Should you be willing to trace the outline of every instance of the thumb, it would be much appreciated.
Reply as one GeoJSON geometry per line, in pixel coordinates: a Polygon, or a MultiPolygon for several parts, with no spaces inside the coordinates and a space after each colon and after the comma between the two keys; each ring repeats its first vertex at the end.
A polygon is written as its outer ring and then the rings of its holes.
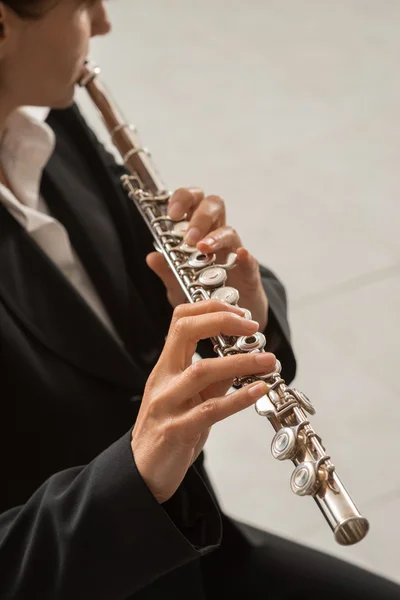
{"type": "Polygon", "coordinates": [[[245,248],[241,247],[236,250],[237,256],[237,268],[238,274],[240,271],[240,277],[242,281],[242,285],[250,287],[257,287],[261,280],[260,278],[259,263],[245,248]]]}
{"type": "Polygon", "coordinates": [[[164,256],[158,252],[152,252],[146,256],[146,263],[163,282],[167,290],[169,300],[174,306],[185,301],[185,296],[178,283],[164,256]]]}
{"type": "Polygon", "coordinates": [[[158,252],[152,252],[146,256],[146,262],[149,267],[160,277],[167,288],[171,287],[172,282],[175,278],[163,255],[158,252]]]}

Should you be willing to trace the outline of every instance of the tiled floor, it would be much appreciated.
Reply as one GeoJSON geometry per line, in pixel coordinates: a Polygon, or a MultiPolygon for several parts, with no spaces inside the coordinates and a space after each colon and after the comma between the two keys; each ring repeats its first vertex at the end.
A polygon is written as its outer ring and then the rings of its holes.
{"type": "MultiPolygon", "coordinates": [[[[93,55],[103,67],[103,76],[126,114],[137,121],[143,138],[170,188],[194,183],[227,199],[229,219],[251,251],[282,278],[288,290],[291,328],[299,366],[295,385],[309,395],[318,409],[312,423],[323,438],[342,479],[361,511],[370,519],[371,530],[365,541],[351,548],[339,548],[312,499],[295,497],[289,490],[290,464],[276,463],[269,452],[273,429],[251,409],[215,427],[208,444],[208,466],[226,511],[243,520],[348,559],[400,582],[399,540],[400,536],[400,398],[398,337],[400,292],[399,182],[400,140],[400,3],[395,0],[246,0],[169,0],[117,0],[109,5],[114,24],[113,37],[93,43],[93,55]]],[[[79,99],[97,129],[97,123],[83,95],[79,99]]]]}

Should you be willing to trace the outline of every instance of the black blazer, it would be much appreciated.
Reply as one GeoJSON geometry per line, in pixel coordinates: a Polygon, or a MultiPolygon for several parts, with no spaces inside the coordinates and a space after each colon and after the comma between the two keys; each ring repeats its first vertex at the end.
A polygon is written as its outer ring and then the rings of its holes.
{"type": "MultiPolygon", "coordinates": [[[[4,207],[0,206],[0,396],[1,418],[0,453],[0,598],[54,600],[69,599],[122,600],[126,598],[202,598],[201,559],[221,543],[222,521],[229,522],[219,509],[200,456],[172,499],[159,506],[139,475],[130,450],[130,432],[135,421],[146,378],[156,362],[163,345],[172,312],[163,285],[145,264],[145,255],[153,249],[151,236],[137,211],[121,189],[118,176],[123,171],[103,149],[75,106],[69,109],[51,112],[47,121],[56,133],[57,146],[43,176],[42,192],[54,216],[66,226],[73,246],[93,281],[124,344],[122,349],[68,281],[4,207]]],[[[268,348],[277,353],[284,367],[283,374],[288,383],[293,379],[295,367],[286,315],[286,297],[282,285],[270,271],[261,266],[263,282],[269,298],[268,348]]],[[[209,340],[198,345],[201,356],[214,356],[209,340]]]]}

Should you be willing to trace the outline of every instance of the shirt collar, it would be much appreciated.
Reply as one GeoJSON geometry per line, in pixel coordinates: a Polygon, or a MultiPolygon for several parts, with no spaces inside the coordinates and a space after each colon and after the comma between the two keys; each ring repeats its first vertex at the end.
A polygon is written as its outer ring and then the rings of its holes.
{"type": "Polygon", "coordinates": [[[27,207],[37,210],[39,202],[40,183],[43,170],[49,159],[55,147],[55,134],[45,121],[49,112],[49,108],[41,107],[21,107],[12,113],[6,123],[5,129],[0,146],[0,162],[16,198],[20,202],[27,207]]]}
{"type": "Polygon", "coordinates": [[[25,106],[21,108],[23,113],[32,119],[42,123],[46,120],[48,115],[50,111],[50,107],[29,106],[25,106]]]}

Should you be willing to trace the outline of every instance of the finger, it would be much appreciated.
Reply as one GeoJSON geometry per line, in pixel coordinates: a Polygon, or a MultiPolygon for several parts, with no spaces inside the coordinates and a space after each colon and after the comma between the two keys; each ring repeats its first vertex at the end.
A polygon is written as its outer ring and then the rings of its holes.
{"type": "Polygon", "coordinates": [[[230,394],[220,397],[211,399],[193,408],[188,416],[188,422],[186,426],[186,430],[189,435],[197,432],[199,433],[219,422],[247,408],[255,403],[260,398],[267,393],[267,385],[263,382],[257,382],[234,391],[230,394]]]}
{"type": "Polygon", "coordinates": [[[245,248],[241,247],[236,250],[236,265],[234,277],[241,282],[241,292],[249,291],[261,284],[261,278],[258,260],[250,254],[245,248]]]}
{"type": "Polygon", "coordinates": [[[224,311],[231,312],[242,317],[245,315],[245,311],[239,307],[216,299],[208,299],[189,304],[182,304],[175,308],[171,322],[170,331],[178,319],[186,317],[212,313],[224,311]]]}
{"type": "Polygon", "coordinates": [[[230,226],[224,226],[210,232],[202,239],[197,243],[197,247],[203,252],[208,253],[215,252],[222,249],[230,249],[234,251],[243,245],[236,230],[230,226]]]}
{"type": "MultiPolygon", "coordinates": [[[[254,314],[260,315],[260,311],[265,311],[265,316],[268,310],[268,300],[263,287],[259,264],[257,260],[244,248],[240,248],[236,252],[235,270],[229,271],[228,276],[227,283],[235,288],[240,286],[240,294],[243,302],[246,304],[245,298],[249,299],[253,298],[256,302],[258,307],[254,314]]],[[[265,319],[262,316],[261,320],[265,319]]]]}
{"type": "Polygon", "coordinates": [[[213,398],[225,395],[229,389],[233,386],[234,378],[230,377],[228,379],[211,384],[201,391],[201,397],[203,401],[213,398]]]}
{"type": "Polygon", "coordinates": [[[237,264],[243,269],[245,269],[248,274],[259,275],[259,264],[256,258],[252,256],[248,250],[242,247],[236,248],[237,260],[237,264]]]}
{"type": "Polygon", "coordinates": [[[255,354],[240,354],[219,358],[215,358],[199,360],[189,366],[183,373],[175,385],[175,391],[181,397],[183,397],[183,391],[186,398],[190,398],[201,393],[211,385],[220,383],[229,379],[233,380],[236,377],[243,377],[251,375],[262,375],[273,372],[276,368],[276,356],[270,353],[263,352],[255,354]]]}
{"type": "Polygon", "coordinates": [[[174,192],[170,199],[168,207],[168,216],[175,220],[183,217],[186,212],[189,216],[200,203],[204,197],[204,193],[200,188],[192,187],[190,188],[180,188],[174,192]]]}
{"type": "Polygon", "coordinates": [[[196,244],[205,236],[216,227],[225,224],[225,205],[223,200],[218,196],[209,196],[202,200],[194,212],[190,220],[189,228],[184,238],[184,242],[192,246],[196,244]]]}
{"type": "MultiPolygon", "coordinates": [[[[244,310],[238,307],[216,299],[209,299],[200,301],[193,303],[179,304],[174,310],[169,329],[165,345],[160,358],[159,366],[164,367],[168,370],[174,369],[178,371],[183,371],[190,363],[196,348],[198,340],[188,338],[187,333],[194,324],[190,322],[190,318],[197,319],[201,316],[217,313],[233,313],[241,321],[246,314],[244,310]],[[186,321],[177,326],[178,322],[186,318],[186,321]]],[[[251,326],[248,330],[254,332],[258,329],[253,330],[251,326]]],[[[258,324],[253,322],[254,326],[258,328],[258,324]]]]}
{"type": "Polygon", "coordinates": [[[175,371],[182,370],[186,367],[188,359],[195,353],[197,345],[200,340],[215,337],[219,335],[234,336],[249,336],[255,333],[259,328],[259,323],[239,316],[230,312],[225,311],[186,317],[178,319],[168,334],[164,348],[165,352],[169,357],[168,362],[170,369],[175,371]]]}

